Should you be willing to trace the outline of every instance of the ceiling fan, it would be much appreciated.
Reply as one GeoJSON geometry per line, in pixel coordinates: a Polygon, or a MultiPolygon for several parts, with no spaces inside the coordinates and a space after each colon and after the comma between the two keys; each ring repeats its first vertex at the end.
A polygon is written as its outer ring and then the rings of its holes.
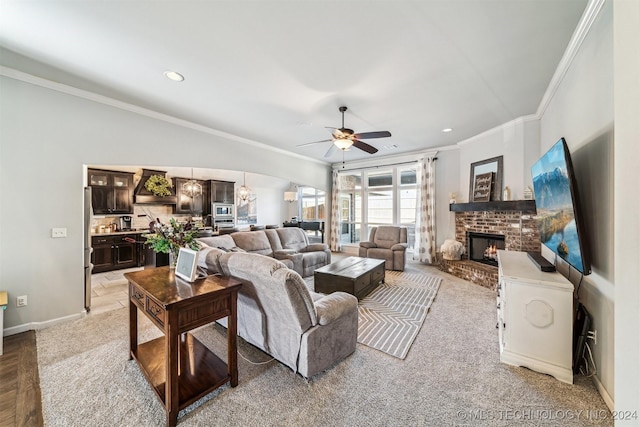
{"type": "Polygon", "coordinates": [[[327,129],[333,129],[331,139],[302,144],[296,147],[301,147],[331,141],[333,144],[324,156],[325,157],[329,157],[332,153],[335,147],[347,152],[352,146],[371,154],[377,153],[378,149],[360,140],[363,139],[367,139],[391,137],[391,133],[387,131],[380,131],[357,133],[350,129],[344,127],[344,114],[347,110],[347,106],[342,106],[338,108],[342,115],[342,127],[340,128],[327,127],[327,129]]]}

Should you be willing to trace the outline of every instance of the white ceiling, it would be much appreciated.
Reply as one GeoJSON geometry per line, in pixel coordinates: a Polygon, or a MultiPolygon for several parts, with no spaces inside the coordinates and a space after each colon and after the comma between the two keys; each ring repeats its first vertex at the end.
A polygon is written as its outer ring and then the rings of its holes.
{"type": "MultiPolygon", "coordinates": [[[[6,49],[0,58],[2,64],[262,143],[322,160],[330,142],[304,147],[295,146],[331,137],[325,126],[340,127],[339,105],[346,105],[345,126],[359,132],[389,130],[393,137],[366,141],[381,150],[375,156],[397,154],[453,144],[518,117],[535,112],[588,0],[300,1],[144,1],[0,0],[0,45],[6,49]],[[163,76],[164,70],[174,70],[185,75],[185,82],[174,83],[163,76]],[[382,147],[394,144],[398,147],[391,152],[382,147]],[[441,132],[450,126],[454,132],[441,132]]],[[[369,154],[353,148],[344,155],[346,160],[372,158],[369,154]]],[[[337,149],[328,162],[343,160],[337,149]]]]}

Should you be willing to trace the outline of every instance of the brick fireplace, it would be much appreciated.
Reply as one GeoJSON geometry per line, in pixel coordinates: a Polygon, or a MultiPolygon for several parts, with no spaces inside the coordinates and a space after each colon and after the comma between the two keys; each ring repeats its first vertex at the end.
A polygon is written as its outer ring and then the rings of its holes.
{"type": "MultiPolygon", "coordinates": [[[[534,217],[536,212],[534,203],[531,199],[521,201],[498,201],[454,204],[450,205],[450,211],[455,211],[455,239],[468,248],[468,233],[481,233],[487,236],[504,236],[504,250],[521,251],[540,251],[540,239],[537,221],[534,217]]],[[[439,269],[492,290],[496,290],[498,279],[498,270],[497,266],[470,260],[467,252],[460,261],[445,260],[439,257],[439,269]]]]}

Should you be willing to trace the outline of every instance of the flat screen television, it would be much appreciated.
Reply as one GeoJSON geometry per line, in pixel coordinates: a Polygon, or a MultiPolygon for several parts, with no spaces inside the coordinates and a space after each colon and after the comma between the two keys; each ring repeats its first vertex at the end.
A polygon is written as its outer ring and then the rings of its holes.
{"type": "Polygon", "coordinates": [[[535,200],[536,204],[541,243],[577,270],[586,275],[591,274],[591,268],[583,218],[581,214],[576,181],[569,151],[565,139],[561,138],[531,167],[532,173],[535,200]]]}

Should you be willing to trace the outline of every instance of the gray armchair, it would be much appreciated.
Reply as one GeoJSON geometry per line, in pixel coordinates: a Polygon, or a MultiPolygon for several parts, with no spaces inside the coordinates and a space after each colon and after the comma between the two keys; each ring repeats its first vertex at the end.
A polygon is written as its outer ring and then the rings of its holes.
{"type": "Polygon", "coordinates": [[[370,232],[369,241],[359,243],[359,257],[380,259],[385,260],[385,269],[392,270],[404,271],[407,245],[407,231],[406,227],[396,226],[381,226],[377,227],[372,227],[370,232]]]}

